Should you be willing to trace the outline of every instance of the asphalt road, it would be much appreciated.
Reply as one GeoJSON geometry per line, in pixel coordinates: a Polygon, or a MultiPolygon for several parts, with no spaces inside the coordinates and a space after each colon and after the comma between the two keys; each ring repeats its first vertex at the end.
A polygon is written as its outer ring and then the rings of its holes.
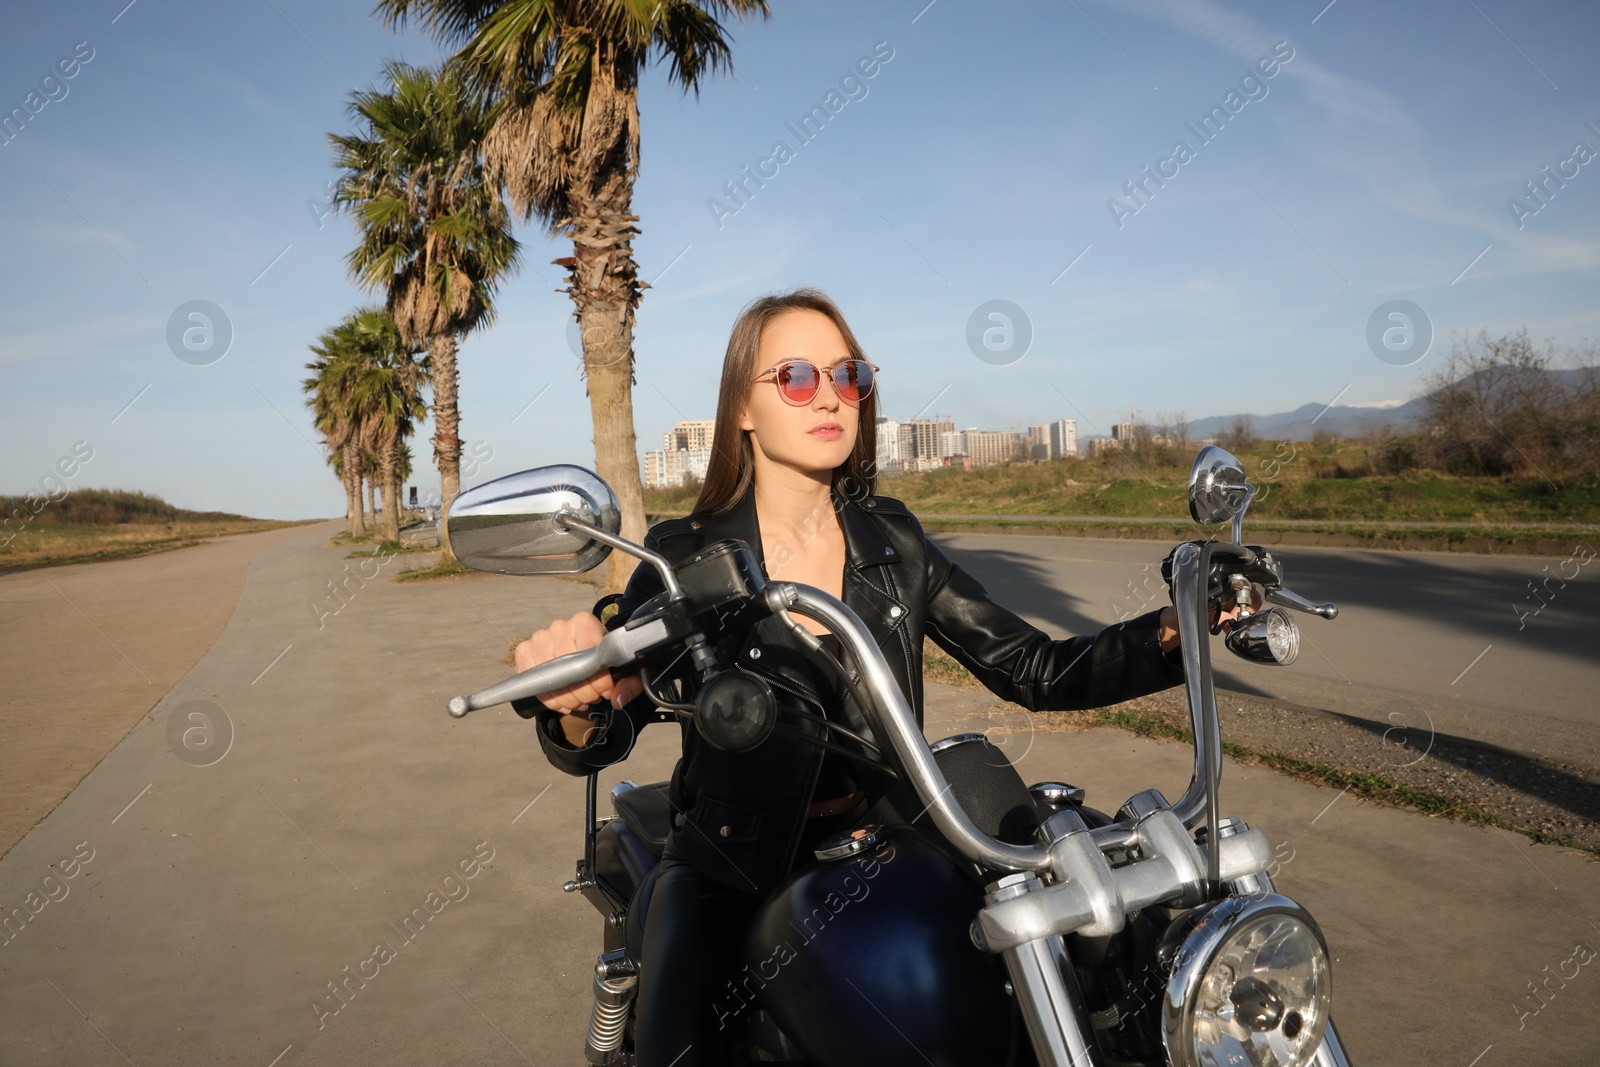
{"type": "MultiPolygon", "coordinates": [[[[1518,752],[1600,767],[1600,560],[1579,563],[1600,544],[1591,538],[1589,548],[1568,561],[1548,558],[1288,547],[1278,551],[1288,587],[1316,602],[1334,601],[1341,611],[1333,622],[1298,614],[1304,644],[1297,662],[1287,667],[1262,666],[1237,660],[1218,647],[1213,659],[1222,688],[1422,731],[1429,730],[1502,746],[1518,752]],[[1527,586],[1547,579],[1541,609],[1527,586]]],[[[979,534],[937,534],[934,540],[987,587],[994,598],[1053,634],[1086,633],[1169,602],[1158,566],[1167,548],[1151,542],[979,534]]]]}
{"type": "MultiPolygon", "coordinates": [[[[600,920],[585,901],[558,891],[581,847],[582,781],[556,772],[540,757],[527,723],[503,708],[450,720],[443,700],[503,676],[501,657],[513,637],[590,604],[594,590],[568,581],[481,576],[424,584],[350,579],[345,552],[325,547],[331,524],[238,539],[254,549],[240,585],[147,582],[149,563],[135,560],[84,567],[62,598],[22,598],[26,576],[0,577],[7,638],[33,626],[60,636],[6,663],[6,696],[103,660],[127,672],[113,645],[143,667],[149,640],[171,619],[224,597],[234,605],[219,633],[200,635],[201,652],[179,679],[90,693],[97,714],[134,724],[1,861],[0,1065],[193,1064],[579,1064],[600,920]],[[144,608],[118,616],[95,605],[125,603],[128,583],[139,585],[144,608]],[[332,612],[328,582],[342,582],[346,594],[332,612]]],[[[1346,1043],[1359,1067],[1595,1063],[1600,980],[1577,949],[1600,945],[1600,867],[1587,856],[1374,805],[1228,761],[1223,807],[1266,831],[1283,865],[1278,885],[1316,914],[1335,952],[1335,1011],[1346,1043]]],[[[1111,730],[1032,734],[1023,715],[1012,750],[1025,778],[1075,780],[1106,808],[1147,785],[1182,788],[1189,751],[1111,730]]],[[[988,723],[995,704],[987,695],[931,685],[927,719],[935,737],[988,723]]],[[[657,729],[604,781],[662,779],[674,760],[674,733],[657,729]]],[[[6,775],[30,773],[6,735],[6,775]]]]}

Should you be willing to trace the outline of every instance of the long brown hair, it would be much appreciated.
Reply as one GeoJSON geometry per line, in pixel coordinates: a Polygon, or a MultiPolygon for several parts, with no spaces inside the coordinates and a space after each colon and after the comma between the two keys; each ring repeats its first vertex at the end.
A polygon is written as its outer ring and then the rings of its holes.
{"type": "MultiPolygon", "coordinates": [[[[787,311],[810,310],[827,316],[839,330],[851,359],[867,358],[839,308],[822,290],[803,287],[787,293],[771,294],[755,299],[742,310],[732,329],[725,355],[707,473],[694,508],[695,512],[722,512],[741,501],[754,483],[753,447],[747,433],[738,427],[738,418],[749,397],[757,370],[761,337],[768,322],[787,311]]],[[[849,458],[833,471],[832,486],[848,499],[862,499],[874,493],[876,478],[876,429],[878,392],[876,388],[859,405],[858,429],[849,458]]]]}

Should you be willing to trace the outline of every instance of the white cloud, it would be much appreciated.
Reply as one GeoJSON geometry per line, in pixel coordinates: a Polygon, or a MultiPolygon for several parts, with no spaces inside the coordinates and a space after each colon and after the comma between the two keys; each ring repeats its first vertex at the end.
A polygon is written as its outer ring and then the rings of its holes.
{"type": "MultiPolygon", "coordinates": [[[[1454,202],[1438,184],[1421,149],[1429,135],[1396,96],[1370,83],[1336,72],[1300,52],[1281,68],[1280,76],[1299,84],[1320,116],[1316,119],[1297,111],[1291,121],[1279,113],[1277,120],[1286,140],[1304,158],[1322,168],[1346,173],[1361,181],[1376,201],[1397,213],[1454,228],[1473,230],[1494,242],[1523,254],[1480,265],[1484,276],[1501,277],[1566,270],[1581,270],[1600,266],[1600,242],[1516,229],[1499,199],[1493,211],[1454,202]]],[[[1130,0],[1127,6],[1209,42],[1247,64],[1266,54],[1284,35],[1244,15],[1224,9],[1206,0],[1130,0]]]]}

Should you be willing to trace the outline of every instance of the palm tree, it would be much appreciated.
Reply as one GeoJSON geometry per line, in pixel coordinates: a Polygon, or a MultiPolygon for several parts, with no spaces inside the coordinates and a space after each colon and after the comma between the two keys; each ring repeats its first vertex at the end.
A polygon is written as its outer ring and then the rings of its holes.
{"type": "Polygon", "coordinates": [[[353,350],[357,357],[353,375],[352,397],[360,419],[360,434],[364,448],[371,451],[377,463],[376,480],[384,497],[383,540],[398,540],[399,493],[398,454],[402,440],[413,432],[413,423],[428,412],[421,395],[428,361],[417,361],[415,350],[405,344],[393,317],[381,308],[362,308],[346,320],[354,338],[353,350]]]}
{"type": "MultiPolygon", "coordinates": [[[[396,29],[412,18],[442,43],[460,49],[451,60],[474,87],[500,106],[482,149],[489,176],[505,190],[521,219],[539,218],[550,235],[572,240],[573,256],[555,261],[569,271],[567,288],[581,332],[598,472],[619,493],[623,536],[641,541],[645,527],[632,404],[634,318],[643,287],[630,246],[638,218],[630,210],[639,157],[638,82],[643,67],[652,57],[669,62],[671,79],[696,94],[705,75],[732,67],[729,45],[718,17],[770,14],[764,0],[380,0],[375,11],[396,29]]],[[[619,589],[634,565],[631,557],[612,553],[608,584],[619,589]]]]}
{"type": "Polygon", "coordinates": [[[330,455],[330,462],[343,483],[347,498],[348,533],[353,538],[364,537],[366,532],[361,499],[360,475],[361,465],[360,421],[351,396],[348,351],[352,340],[341,325],[323,333],[310,348],[317,358],[305,367],[314,373],[302,383],[312,410],[314,425],[322,434],[330,455]]]}
{"type": "MultiPolygon", "coordinates": [[[[478,150],[499,108],[470,92],[457,74],[390,62],[385,68],[389,89],[351,92],[349,108],[360,129],[353,135],[329,135],[335,147],[335,165],[344,170],[333,199],[356,217],[359,245],[346,257],[352,276],[368,289],[382,289],[404,344],[429,351],[433,377],[434,455],[440,472],[442,504],[447,508],[459,491],[461,446],[457,400],[457,347],[461,336],[494,320],[492,297],[501,279],[521,262],[509,215],[498,190],[486,179],[478,150]]],[[[441,553],[451,557],[448,538],[441,523],[441,553]]]]}
{"type": "Polygon", "coordinates": [[[413,422],[427,413],[420,393],[428,368],[402,340],[393,319],[382,308],[370,307],[353,312],[311,346],[318,358],[306,367],[315,373],[303,383],[317,424],[332,451],[340,454],[335,466],[345,482],[353,538],[366,535],[361,486],[365,474],[374,527],[377,523],[373,491],[380,486],[385,497],[383,539],[398,540],[399,452],[402,440],[413,431],[413,422]]]}
{"type": "Polygon", "coordinates": [[[397,491],[401,496],[397,516],[405,509],[406,503],[403,496],[404,490],[413,473],[413,456],[407,439],[414,433],[415,427],[412,423],[404,427],[401,439],[397,444],[395,460],[395,476],[397,491]]]}

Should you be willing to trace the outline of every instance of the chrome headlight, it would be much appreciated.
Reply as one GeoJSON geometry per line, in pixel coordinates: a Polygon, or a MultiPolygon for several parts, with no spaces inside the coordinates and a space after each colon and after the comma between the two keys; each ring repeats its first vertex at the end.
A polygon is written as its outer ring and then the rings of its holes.
{"type": "Polygon", "coordinates": [[[1331,1008],[1331,972],[1325,940],[1312,917],[1291,899],[1272,893],[1229,898],[1197,908],[1174,923],[1162,937],[1158,953],[1169,977],[1162,1011],[1163,1039],[1169,1064],[1179,1067],[1302,1067],[1311,1061],[1321,1043],[1331,1008]]]}
{"type": "Polygon", "coordinates": [[[1258,612],[1235,624],[1224,641],[1229,650],[1245,659],[1268,664],[1289,665],[1298,657],[1300,635],[1297,625],[1284,609],[1273,607],[1258,612]]]}

